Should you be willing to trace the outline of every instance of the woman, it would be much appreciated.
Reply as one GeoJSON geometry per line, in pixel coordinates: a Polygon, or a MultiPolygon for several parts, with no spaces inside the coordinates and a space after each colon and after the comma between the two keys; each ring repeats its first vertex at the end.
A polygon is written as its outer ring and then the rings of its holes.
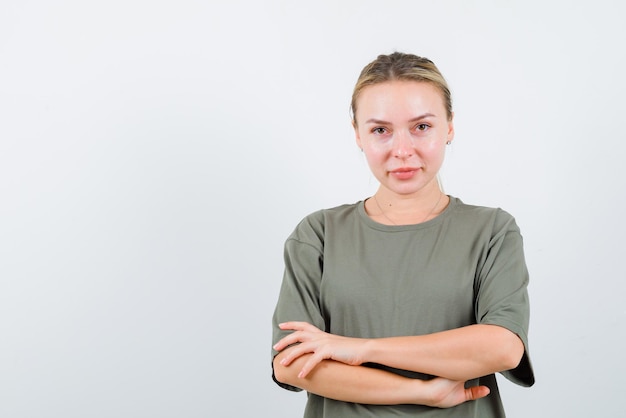
{"type": "Polygon", "coordinates": [[[502,372],[509,380],[528,387],[535,382],[528,355],[527,331],[529,316],[526,269],[520,232],[512,216],[502,210],[467,205],[457,198],[443,194],[437,178],[447,146],[454,138],[452,103],[448,86],[431,60],[407,54],[382,55],[363,69],[352,95],[352,120],[357,142],[380,185],[376,193],[364,201],[312,213],[301,222],[285,243],[285,274],[273,321],[273,368],[275,381],[287,389],[309,391],[305,417],[504,417],[494,373],[502,372]]]}

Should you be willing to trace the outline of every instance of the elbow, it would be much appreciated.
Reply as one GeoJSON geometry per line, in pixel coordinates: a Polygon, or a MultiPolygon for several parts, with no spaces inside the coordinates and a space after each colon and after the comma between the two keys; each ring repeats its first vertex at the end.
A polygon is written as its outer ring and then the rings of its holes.
{"type": "Polygon", "coordinates": [[[273,371],[275,380],[280,384],[298,387],[297,382],[297,370],[294,364],[287,366],[282,365],[281,361],[284,356],[284,351],[274,357],[273,362],[273,371]]]}
{"type": "Polygon", "coordinates": [[[273,371],[275,380],[279,383],[286,384],[290,384],[289,377],[288,368],[280,364],[281,357],[280,353],[274,357],[273,364],[273,371]]]}
{"type": "Polygon", "coordinates": [[[517,368],[523,357],[525,350],[522,340],[515,334],[509,331],[510,335],[508,335],[502,346],[503,350],[502,350],[500,359],[501,363],[501,370],[503,371],[517,368]]]}

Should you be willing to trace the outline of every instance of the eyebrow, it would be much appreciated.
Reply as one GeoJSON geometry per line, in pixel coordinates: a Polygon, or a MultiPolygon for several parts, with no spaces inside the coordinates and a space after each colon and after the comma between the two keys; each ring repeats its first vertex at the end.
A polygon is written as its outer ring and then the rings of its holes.
{"type": "MultiPolygon", "coordinates": [[[[435,117],[437,116],[431,113],[426,113],[419,116],[413,118],[408,121],[409,122],[416,122],[431,117],[435,117]]],[[[364,123],[369,124],[371,123],[376,124],[389,124],[390,122],[378,119],[372,118],[370,118],[364,123]]]]}

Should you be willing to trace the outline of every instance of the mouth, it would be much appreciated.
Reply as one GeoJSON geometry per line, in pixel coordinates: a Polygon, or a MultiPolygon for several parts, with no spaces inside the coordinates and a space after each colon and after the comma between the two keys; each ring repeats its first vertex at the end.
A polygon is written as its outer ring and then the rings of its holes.
{"type": "Polygon", "coordinates": [[[393,170],[389,171],[392,173],[397,173],[410,172],[419,170],[419,167],[403,167],[393,170]]]}
{"type": "Polygon", "coordinates": [[[389,174],[394,177],[398,179],[404,180],[412,178],[420,169],[419,167],[404,167],[400,168],[389,171],[389,174]]]}

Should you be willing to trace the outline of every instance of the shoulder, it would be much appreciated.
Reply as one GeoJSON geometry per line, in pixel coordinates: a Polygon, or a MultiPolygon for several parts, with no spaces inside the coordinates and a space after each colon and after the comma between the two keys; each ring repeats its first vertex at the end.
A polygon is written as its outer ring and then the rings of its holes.
{"type": "Polygon", "coordinates": [[[330,208],[318,210],[308,215],[301,220],[291,234],[288,239],[316,246],[319,245],[323,246],[325,232],[328,225],[340,223],[347,218],[351,217],[358,213],[358,207],[361,202],[350,204],[346,204],[330,208]]]}
{"type": "Polygon", "coordinates": [[[486,228],[491,230],[495,235],[499,232],[519,232],[519,228],[513,215],[501,208],[497,208],[467,204],[462,201],[459,198],[451,197],[453,218],[463,223],[472,224],[480,228],[486,228]]]}

